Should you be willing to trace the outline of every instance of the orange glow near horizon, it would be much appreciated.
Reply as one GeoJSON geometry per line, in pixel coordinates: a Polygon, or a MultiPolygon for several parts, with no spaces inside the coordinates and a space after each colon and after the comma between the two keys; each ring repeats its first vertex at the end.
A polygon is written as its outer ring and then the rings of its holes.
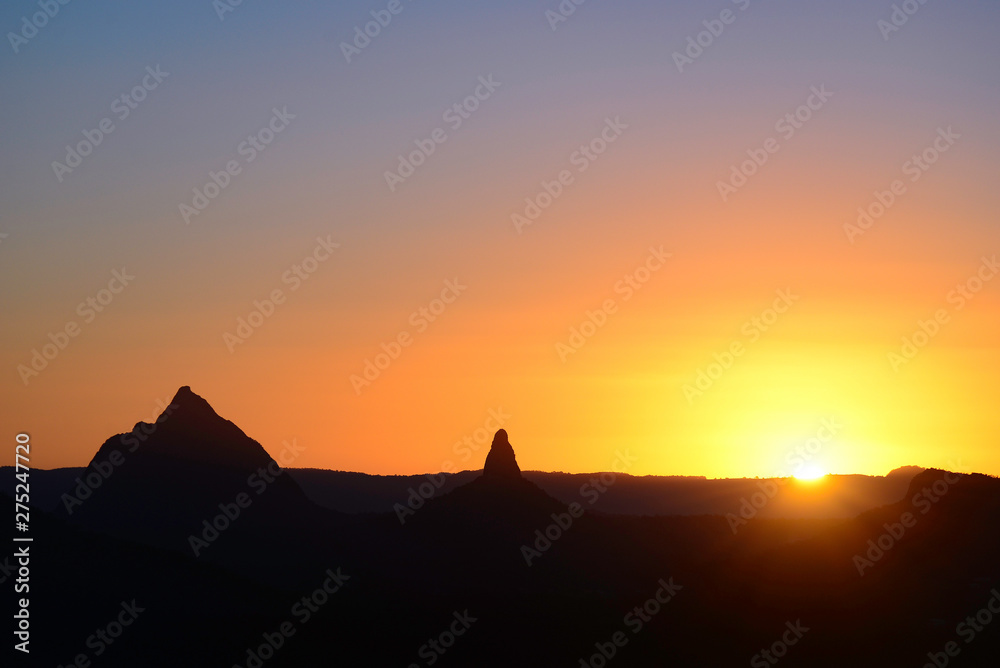
{"type": "Polygon", "coordinates": [[[50,162],[136,75],[124,66],[59,57],[8,65],[20,92],[11,98],[26,136],[10,143],[0,258],[4,325],[0,333],[0,425],[5,433],[32,432],[34,467],[85,466],[105,439],[154,415],[185,384],[274,455],[291,438],[306,449],[292,465],[399,475],[482,467],[500,410],[522,470],[605,471],[627,450],[632,475],[791,476],[803,465],[831,474],[884,474],[905,464],[999,474],[1000,278],[985,280],[984,260],[1000,255],[996,74],[983,46],[996,50],[995,24],[957,9],[924,40],[915,22],[888,45],[868,18],[847,21],[839,4],[786,12],[760,7],[683,75],[668,55],[705,17],[697,5],[650,6],[648,15],[599,20],[577,17],[554,37],[540,12],[515,4],[492,9],[518,46],[502,47],[493,27],[465,31],[476,9],[433,9],[348,67],[328,34],[334,22],[310,21],[317,68],[302,66],[299,29],[265,50],[233,29],[211,37],[227,47],[225,95],[205,69],[200,50],[168,49],[180,72],[63,184],[52,177],[50,162]],[[299,115],[286,131],[189,225],[177,210],[277,104],[299,115]],[[442,121],[440,112],[492,72],[503,84],[406,182],[390,192],[383,174],[442,121]],[[718,186],[821,84],[834,95],[724,202],[718,186]],[[83,323],[76,308],[123,266],[137,277],[94,321],[83,323]],[[26,385],[19,370],[70,321],[82,322],[81,333],[26,385]],[[573,166],[570,155],[617,117],[628,126],[584,172],[573,166]],[[902,166],[951,126],[961,137],[915,182],[902,166]],[[565,168],[574,180],[527,228],[511,222],[565,168]],[[285,299],[245,341],[229,348],[225,337],[277,288],[285,299]],[[317,237],[341,244],[295,291],[281,277],[313,252],[317,237]],[[897,178],[907,190],[858,237],[844,231],[897,178]],[[352,382],[405,332],[410,340],[367,386],[352,382]],[[430,321],[419,314],[455,279],[467,288],[430,321]],[[912,359],[892,361],[908,340],[925,337],[912,359]],[[653,271],[650,247],[672,256],[653,271]],[[79,108],[66,102],[85,89],[92,98],[79,108]],[[978,289],[966,299],[955,292],[971,280],[978,289]],[[796,297],[771,313],[785,291],[796,297]],[[648,279],[632,289],[626,275],[648,279]]]}
{"type": "MultiPolygon", "coordinates": [[[[1000,473],[1000,460],[983,435],[997,432],[997,419],[985,401],[990,383],[979,363],[997,359],[994,348],[976,349],[984,324],[995,327],[989,297],[955,317],[934,343],[896,374],[885,357],[894,344],[893,315],[903,322],[928,308],[880,307],[874,297],[857,301],[858,317],[839,316],[837,301],[805,299],[823,289],[821,284],[801,286],[802,300],[776,322],[771,333],[750,344],[739,326],[773,301],[773,291],[750,285],[740,290],[755,296],[707,309],[708,296],[685,294],[678,276],[689,260],[680,259],[619,310],[565,365],[553,350],[552,341],[568,338],[568,324],[578,325],[587,309],[613,294],[613,289],[589,291],[548,318],[504,316],[502,303],[494,313],[507,326],[495,333],[477,304],[457,302],[429,335],[418,339],[358,397],[348,381],[407,321],[375,312],[371,331],[386,332],[371,342],[348,330],[334,348],[323,344],[339,318],[307,307],[295,318],[270,322],[233,356],[180,331],[181,345],[173,352],[151,357],[141,348],[111,351],[93,340],[79,342],[80,355],[60,357],[38,382],[7,402],[19,420],[36,425],[33,442],[40,443],[35,465],[44,468],[85,464],[105,438],[152,418],[180,385],[188,385],[273,454],[292,438],[307,448],[295,466],[400,474],[481,468],[499,411],[523,470],[586,472],[611,469],[619,450],[628,450],[636,460],[626,472],[637,475],[702,475],[713,478],[794,475],[798,465],[825,473],[883,475],[897,466],[912,465],[1000,473]],[[746,341],[746,350],[704,394],[689,401],[683,391],[734,340],[746,341]],[[831,438],[819,444],[816,434],[831,419],[836,426],[831,438]],[[91,391],[94,363],[102,365],[101,392],[91,391]],[[670,317],[661,317],[662,304],[669,304],[670,317]],[[962,449],[940,446],[962,442],[962,449]]],[[[122,341],[149,324],[109,313],[106,325],[122,341]]]]}
{"type": "MultiPolygon", "coordinates": [[[[481,468],[490,439],[473,448],[457,445],[485,432],[491,411],[500,409],[523,470],[588,472],[611,468],[618,450],[630,449],[636,460],[627,473],[719,477],[793,475],[796,452],[817,435],[825,420],[837,421],[837,432],[806,460],[830,473],[883,475],[895,467],[913,465],[1000,473],[1000,455],[992,445],[1000,420],[990,401],[1000,351],[988,332],[1000,331],[997,288],[990,284],[960,311],[946,301],[952,286],[974,273],[981,260],[971,248],[955,249],[953,261],[907,267],[876,261],[839,238],[838,216],[822,219],[807,259],[782,246],[768,250],[773,238],[717,241],[710,235],[643,234],[653,241],[618,243],[614,261],[599,261],[602,250],[584,246],[576,256],[557,259],[567,221],[554,220],[529,243],[517,237],[497,243],[515,254],[553,253],[553,260],[529,261],[519,276],[507,277],[500,254],[459,266],[449,275],[434,272],[390,293],[369,288],[369,298],[356,304],[347,283],[362,268],[346,255],[289,301],[232,355],[220,337],[247,308],[236,302],[214,313],[167,301],[161,314],[142,307],[158,288],[138,283],[122,308],[104,315],[29,385],[4,389],[7,429],[34,428],[40,468],[85,465],[104,439],[155,416],[158,404],[186,384],[273,453],[292,437],[307,448],[295,466],[396,474],[481,468]],[[952,315],[931,343],[894,372],[887,356],[941,307],[952,315]],[[470,288],[421,334],[408,321],[410,314],[440,293],[444,279],[457,277],[470,288]],[[349,381],[403,329],[415,339],[359,397],[349,381]],[[614,291],[618,280],[641,264],[660,239],[674,256],[628,301],[614,291]],[[563,363],[555,347],[610,297],[618,310],[563,363]],[[736,341],[745,351],[700,395],[684,393],[736,341]],[[754,341],[754,320],[787,288],[800,298],[754,341]],[[744,260],[724,247],[754,245],[744,260]],[[192,326],[172,328],[174,318],[192,326]]],[[[22,333],[3,353],[11,370],[39,343],[34,333],[22,333]]],[[[252,281],[251,295],[263,295],[281,273],[272,271],[252,281]]],[[[194,291],[203,277],[185,278],[194,291]]]]}

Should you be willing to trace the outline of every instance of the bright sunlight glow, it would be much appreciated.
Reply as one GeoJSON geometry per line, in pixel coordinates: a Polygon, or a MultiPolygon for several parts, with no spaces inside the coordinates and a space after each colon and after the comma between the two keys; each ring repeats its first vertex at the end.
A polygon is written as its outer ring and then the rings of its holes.
{"type": "Polygon", "coordinates": [[[800,480],[816,480],[826,475],[826,472],[819,468],[818,466],[806,464],[799,469],[794,475],[794,477],[800,480]]]}

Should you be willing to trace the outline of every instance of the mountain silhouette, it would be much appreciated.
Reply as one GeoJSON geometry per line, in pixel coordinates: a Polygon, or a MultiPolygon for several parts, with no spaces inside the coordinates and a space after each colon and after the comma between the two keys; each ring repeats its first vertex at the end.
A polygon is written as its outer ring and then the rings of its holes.
{"type": "Polygon", "coordinates": [[[179,388],[167,407],[153,423],[138,422],[130,433],[111,438],[102,445],[91,463],[105,459],[114,451],[138,453],[139,457],[169,459],[195,464],[251,471],[270,464],[274,461],[259,443],[251,439],[235,424],[219,416],[207,401],[193,392],[189,386],[179,388]]]}
{"type": "MultiPolygon", "coordinates": [[[[134,599],[149,612],[100,657],[101,666],[313,666],[328,665],[477,667],[774,665],[761,657],[791,628],[809,630],[782,656],[780,666],[923,666],[954,640],[962,644],[948,666],[994,666],[1000,651],[1000,622],[984,628],[968,645],[956,633],[956,624],[984,607],[1000,583],[1000,479],[935,470],[894,472],[895,500],[845,519],[770,519],[754,516],[737,533],[723,514],[677,516],[623,515],[599,511],[601,500],[626,487],[654,496],[664,483],[610,473],[559,477],[559,499],[522,474],[506,431],[497,431],[481,472],[422,477],[426,487],[441,482],[439,494],[396,489],[395,509],[346,515],[316,505],[265,449],[185,386],[160,418],[108,439],[82,473],[62,471],[52,477],[66,488],[54,513],[31,510],[39,553],[33,562],[32,605],[46,636],[33,659],[61,666],[87,648],[87,635],[107,625],[124,603],[134,599]],[[238,498],[250,499],[233,519],[225,515],[238,498]],[[192,550],[191,536],[204,537],[205,545],[192,550]],[[273,635],[288,623],[291,635],[273,635]]],[[[767,487],[772,481],[724,481],[729,494],[767,487]]],[[[680,479],[689,491],[710,481],[680,479]]],[[[519,447],[531,449],[530,435],[519,447]]]]}
{"type": "MultiPolygon", "coordinates": [[[[107,439],[73,486],[62,493],[58,513],[79,527],[154,546],[187,553],[226,565],[243,574],[255,574],[261,560],[270,557],[283,564],[283,544],[302,535],[314,542],[318,539],[307,530],[317,522],[327,522],[334,512],[316,506],[262,446],[229,421],[218,415],[209,403],[186,386],[179,389],[170,404],[153,423],[138,423],[131,431],[107,439]],[[213,538],[222,531],[228,535],[224,542],[213,538]]],[[[271,568],[278,580],[286,576],[271,568]]]]}
{"type": "Polygon", "coordinates": [[[522,477],[505,430],[501,429],[495,435],[481,475],[467,484],[459,486],[443,496],[428,500],[424,509],[407,524],[420,530],[440,532],[443,540],[451,542],[444,534],[451,533],[464,539],[470,536],[479,536],[488,542],[500,536],[516,538],[527,524],[549,523],[551,513],[565,512],[566,505],[549,495],[534,483],[522,477]]]}
{"type": "Polygon", "coordinates": [[[508,440],[508,435],[505,429],[499,429],[496,433],[492,442],[491,447],[486,459],[483,471],[483,476],[489,478],[502,478],[513,479],[520,478],[521,474],[514,451],[508,440]]]}

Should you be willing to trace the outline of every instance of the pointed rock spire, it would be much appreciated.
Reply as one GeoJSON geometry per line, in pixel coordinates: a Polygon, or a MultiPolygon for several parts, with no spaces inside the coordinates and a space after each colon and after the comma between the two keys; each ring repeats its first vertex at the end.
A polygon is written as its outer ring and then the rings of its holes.
{"type": "Polygon", "coordinates": [[[521,479],[521,473],[517,463],[514,451],[508,440],[507,432],[503,429],[499,429],[495,435],[484,466],[484,477],[499,479],[521,479]]]}
{"type": "Polygon", "coordinates": [[[206,400],[191,390],[190,386],[183,386],[178,389],[170,403],[168,414],[173,413],[181,413],[186,417],[190,419],[205,419],[220,418],[216,412],[206,400]]]}

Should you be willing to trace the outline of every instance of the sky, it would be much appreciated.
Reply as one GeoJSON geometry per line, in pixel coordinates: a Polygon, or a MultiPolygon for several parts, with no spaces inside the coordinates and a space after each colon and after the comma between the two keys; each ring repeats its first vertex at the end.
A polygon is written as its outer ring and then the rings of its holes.
{"type": "Polygon", "coordinates": [[[505,427],[523,470],[598,472],[628,460],[627,473],[721,477],[788,475],[799,469],[880,475],[907,464],[1000,474],[996,373],[1000,370],[1000,251],[997,108],[1000,101],[1000,4],[983,1],[930,2],[747,0],[692,3],[432,0],[316,1],[16,2],[0,7],[2,148],[0,163],[0,397],[3,434],[30,433],[36,469],[86,465],[104,439],[155,418],[180,386],[188,385],[273,454],[292,442],[302,451],[290,466],[402,474],[481,468],[495,428],[505,427]]]}

